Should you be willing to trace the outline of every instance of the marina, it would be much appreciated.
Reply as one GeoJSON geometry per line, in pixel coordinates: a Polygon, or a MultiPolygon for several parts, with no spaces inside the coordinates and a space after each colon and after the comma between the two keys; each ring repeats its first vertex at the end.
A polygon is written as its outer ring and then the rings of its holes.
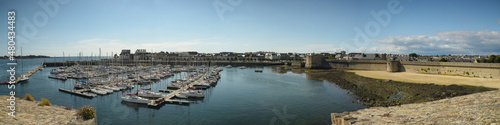
{"type": "MultiPolygon", "coordinates": [[[[29,93],[37,100],[41,98],[47,98],[52,104],[77,108],[86,105],[90,105],[96,108],[98,124],[107,124],[110,120],[115,124],[163,124],[165,118],[169,118],[169,124],[215,124],[230,123],[237,124],[250,119],[249,124],[268,124],[271,119],[277,115],[272,110],[282,112],[285,107],[289,114],[297,115],[290,123],[303,123],[318,124],[329,123],[329,113],[334,112],[352,111],[364,107],[360,104],[352,103],[355,99],[344,93],[348,91],[340,89],[328,82],[307,79],[305,74],[283,73],[272,67],[257,67],[247,66],[243,69],[237,68],[227,68],[225,64],[218,67],[224,70],[219,72],[220,77],[215,86],[210,86],[205,89],[195,88],[197,86],[202,87],[201,82],[192,82],[178,89],[167,88],[173,81],[181,83],[183,79],[187,81],[197,72],[178,72],[174,69],[187,69],[192,66],[171,66],[173,76],[166,77],[146,82],[138,79],[129,77],[145,77],[150,75],[145,73],[141,76],[141,71],[151,71],[150,66],[106,66],[97,66],[81,63],[79,68],[67,65],[62,70],[60,66],[48,66],[31,75],[29,81],[16,85],[16,93],[20,94],[29,93]],[[162,94],[161,98],[146,98],[148,103],[134,103],[123,101],[122,97],[127,97],[127,94],[134,94],[138,92],[149,91],[162,94]],[[188,97],[179,93],[190,90],[203,92],[203,98],[188,97]],[[48,76],[58,76],[50,71],[57,71],[68,76],[67,80],[63,80],[48,78],[48,76]],[[110,89],[120,85],[124,87],[130,85],[134,87],[115,91],[110,89]],[[82,73],[66,73],[76,69],[82,69],[82,73]],[[86,79],[77,77],[86,75],[91,76],[86,79]],[[96,94],[105,90],[107,94],[96,94]],[[109,73],[101,72],[100,67],[109,73]],[[92,69],[93,73],[84,71],[92,69]],[[263,70],[256,74],[255,70],[263,70]],[[81,82],[85,81],[83,87],[81,82]]],[[[24,69],[33,69],[39,66],[45,59],[26,59],[24,69]]],[[[202,69],[202,65],[193,67],[198,70],[202,69]]],[[[5,87],[0,90],[4,92],[5,87]]],[[[76,60],[78,58],[68,58],[76,60]]]]}
{"type": "Polygon", "coordinates": [[[197,89],[201,88],[206,89],[211,86],[215,86],[220,77],[219,72],[224,69],[217,67],[207,67],[203,66],[198,69],[193,66],[178,66],[172,69],[170,65],[165,66],[160,64],[153,66],[119,66],[87,65],[79,65],[82,63],[76,63],[76,65],[68,66],[60,66],[59,69],[53,69],[49,72],[53,75],[47,77],[53,79],[62,80],[73,79],[78,81],[74,83],[74,90],[69,89],[59,88],[59,91],[88,98],[93,98],[99,96],[105,96],[114,92],[134,89],[134,85],[144,85],[151,84],[165,78],[171,77],[176,73],[186,72],[187,76],[172,81],[167,86],[177,85],[176,90],[166,90],[160,89],[159,92],[169,92],[168,94],[156,93],[151,91],[151,87],[147,89],[143,88],[137,89],[135,94],[126,94],[120,98],[124,101],[132,103],[146,104],[150,107],[157,108],[165,103],[182,104],[189,104],[193,102],[175,99],[176,98],[186,99],[187,98],[203,98],[205,94],[197,89]]]}
{"type": "Polygon", "coordinates": [[[42,62],[39,66],[24,74],[19,77],[18,77],[14,80],[15,82],[13,83],[18,84],[20,82],[26,81],[27,80],[23,80],[22,81],[23,77],[28,78],[38,71],[40,70],[44,70],[43,69],[44,64],[42,62]]]}

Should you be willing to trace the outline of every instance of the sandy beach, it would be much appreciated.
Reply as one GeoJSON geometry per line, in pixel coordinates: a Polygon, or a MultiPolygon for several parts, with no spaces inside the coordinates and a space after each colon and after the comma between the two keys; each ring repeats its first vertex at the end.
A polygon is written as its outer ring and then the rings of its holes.
{"type": "Polygon", "coordinates": [[[477,78],[457,76],[437,75],[427,74],[423,74],[404,72],[396,72],[392,73],[385,71],[377,71],[355,70],[348,70],[348,72],[353,72],[358,75],[371,78],[380,79],[388,79],[396,81],[416,83],[433,83],[441,85],[449,85],[453,84],[460,85],[481,86],[485,87],[494,88],[500,89],[500,79],[477,78]]]}

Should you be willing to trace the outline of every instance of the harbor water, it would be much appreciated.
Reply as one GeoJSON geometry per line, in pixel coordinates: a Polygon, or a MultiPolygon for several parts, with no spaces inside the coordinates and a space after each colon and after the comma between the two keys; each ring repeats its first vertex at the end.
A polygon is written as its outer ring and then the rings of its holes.
{"type": "MultiPolygon", "coordinates": [[[[333,83],[308,79],[305,73],[279,72],[274,71],[278,67],[249,67],[242,69],[236,67],[230,68],[223,67],[224,71],[220,72],[221,78],[215,87],[205,90],[205,99],[188,99],[196,103],[188,105],[167,104],[157,108],[150,108],[144,105],[122,102],[120,97],[127,93],[135,93],[138,88],[151,88],[155,93],[160,89],[167,89],[166,84],[173,80],[186,75],[186,73],[179,74],[152,84],[140,86],[136,85],[135,89],[92,98],[85,98],[58,91],[58,88],[73,89],[73,85],[77,80],[69,79],[65,81],[49,78],[50,70],[58,67],[47,67],[31,76],[28,82],[17,84],[14,90],[17,96],[23,96],[28,92],[38,101],[46,97],[53,105],[66,106],[74,108],[90,105],[96,108],[98,124],[330,124],[330,113],[337,113],[347,111],[352,111],[364,108],[361,104],[355,103],[355,98],[345,90],[341,89],[333,83]],[[257,69],[263,72],[253,72],[257,69]]],[[[27,59],[19,60],[15,70],[17,74],[25,73],[38,66],[44,61],[50,62],[63,60],[63,59],[46,58],[48,59],[27,59]]],[[[8,60],[0,60],[0,67],[3,72],[0,77],[2,82],[7,80],[8,60]]],[[[0,95],[7,95],[11,91],[3,84],[0,88],[0,95]]],[[[65,60],[79,60],[76,58],[67,58],[65,60]]],[[[118,76],[125,76],[125,73],[118,76]]]]}

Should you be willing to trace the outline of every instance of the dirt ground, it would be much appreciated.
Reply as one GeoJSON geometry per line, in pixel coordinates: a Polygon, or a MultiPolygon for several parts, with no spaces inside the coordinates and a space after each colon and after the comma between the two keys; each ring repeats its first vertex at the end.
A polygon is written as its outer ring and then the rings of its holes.
{"type": "Polygon", "coordinates": [[[440,85],[451,85],[453,84],[460,85],[479,86],[491,88],[495,88],[500,89],[500,79],[477,78],[457,76],[438,75],[428,74],[423,74],[404,72],[396,72],[392,73],[385,71],[376,71],[354,70],[348,70],[348,72],[353,72],[358,75],[371,78],[380,79],[385,79],[404,82],[419,83],[432,83],[440,85]]]}

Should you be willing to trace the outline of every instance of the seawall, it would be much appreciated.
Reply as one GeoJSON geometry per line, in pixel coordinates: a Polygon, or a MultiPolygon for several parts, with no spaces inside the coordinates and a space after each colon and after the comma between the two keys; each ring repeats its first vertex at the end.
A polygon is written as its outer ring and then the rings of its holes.
{"type": "MultiPolygon", "coordinates": [[[[397,71],[402,72],[420,73],[427,74],[433,74],[450,75],[470,77],[483,78],[487,78],[500,79],[500,63],[473,63],[451,62],[418,62],[404,61],[400,61],[399,67],[397,71]]],[[[332,69],[362,70],[387,71],[388,64],[388,60],[338,60],[324,59],[321,64],[321,68],[332,69]]]]}

